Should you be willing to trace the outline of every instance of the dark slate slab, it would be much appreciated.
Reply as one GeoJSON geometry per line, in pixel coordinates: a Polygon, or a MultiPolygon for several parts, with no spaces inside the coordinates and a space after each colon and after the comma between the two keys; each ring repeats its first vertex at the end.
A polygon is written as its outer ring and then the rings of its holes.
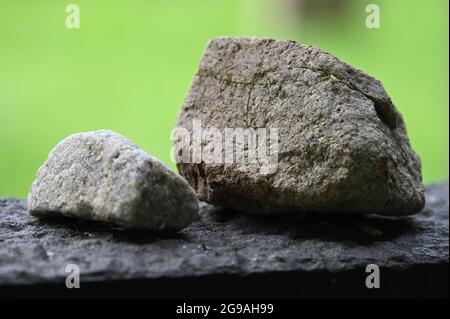
{"type": "Polygon", "coordinates": [[[374,216],[360,217],[322,215],[296,220],[250,216],[202,204],[200,219],[182,232],[168,235],[129,232],[103,224],[84,222],[66,218],[39,220],[28,215],[24,201],[13,199],[0,199],[0,297],[81,297],[292,297],[448,297],[448,270],[449,252],[448,221],[448,183],[427,187],[427,207],[415,216],[399,218],[374,216]],[[66,264],[78,264],[81,271],[81,289],[69,289],[65,288],[66,264]],[[367,264],[378,264],[381,270],[381,289],[366,289],[365,282],[367,264]]]}

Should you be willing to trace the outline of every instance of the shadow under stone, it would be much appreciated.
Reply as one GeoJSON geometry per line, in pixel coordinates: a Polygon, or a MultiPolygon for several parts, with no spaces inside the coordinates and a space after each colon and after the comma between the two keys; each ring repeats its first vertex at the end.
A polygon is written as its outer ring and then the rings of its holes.
{"type": "Polygon", "coordinates": [[[129,229],[118,226],[114,224],[97,221],[89,221],[77,218],[73,218],[59,215],[36,218],[37,225],[48,228],[52,228],[56,231],[61,231],[69,235],[79,236],[85,235],[95,237],[107,236],[111,237],[112,241],[121,242],[127,242],[137,244],[149,244],[160,240],[171,239],[177,239],[186,240],[186,236],[179,232],[152,232],[140,229],[129,229]]]}
{"type": "Polygon", "coordinates": [[[409,216],[401,217],[389,217],[374,215],[356,215],[314,214],[307,214],[300,218],[295,218],[284,216],[269,216],[249,215],[224,208],[210,207],[203,214],[204,222],[212,222],[218,224],[227,224],[237,229],[240,229],[242,234],[254,234],[271,235],[286,234],[292,239],[317,239],[337,242],[350,240],[358,244],[367,245],[382,241],[391,241],[406,234],[410,234],[415,233],[414,222],[409,216]]]}

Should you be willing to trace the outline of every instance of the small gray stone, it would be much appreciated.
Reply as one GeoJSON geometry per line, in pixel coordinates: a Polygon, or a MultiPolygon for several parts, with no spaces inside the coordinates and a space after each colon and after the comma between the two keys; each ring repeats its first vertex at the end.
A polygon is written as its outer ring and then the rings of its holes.
{"type": "Polygon", "coordinates": [[[28,195],[27,202],[29,212],[36,217],[49,216],[57,214],[91,220],[114,223],[127,228],[137,228],[155,231],[170,230],[179,230],[189,225],[197,217],[199,208],[197,197],[187,182],[155,158],[149,155],[123,136],[112,131],[102,130],[72,135],[61,141],[49,155],[48,159],[40,169],[28,195]]]}
{"type": "MultiPolygon", "coordinates": [[[[252,163],[235,162],[226,164],[203,161],[182,161],[178,153],[178,169],[196,191],[200,199],[218,205],[250,213],[275,214],[287,213],[297,215],[308,212],[357,213],[374,213],[384,215],[408,215],[422,210],[425,201],[420,159],[411,148],[402,117],[379,81],[317,48],[289,41],[249,38],[219,38],[209,42],[187,97],[177,120],[177,127],[192,131],[194,120],[200,121],[205,128],[215,128],[222,132],[227,128],[278,128],[278,158],[276,170],[269,173],[262,171],[262,162],[252,163]]],[[[215,149],[211,141],[203,139],[204,149],[215,149]]]]}

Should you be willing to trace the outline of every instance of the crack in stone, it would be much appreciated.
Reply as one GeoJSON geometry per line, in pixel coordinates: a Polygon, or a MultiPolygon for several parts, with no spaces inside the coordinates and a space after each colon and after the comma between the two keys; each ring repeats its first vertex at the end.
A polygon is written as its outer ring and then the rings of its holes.
{"type": "MultiPolygon", "coordinates": [[[[377,113],[380,118],[389,128],[394,129],[397,127],[398,119],[398,115],[393,111],[389,111],[392,107],[391,103],[382,101],[360,90],[348,80],[344,79],[338,79],[341,84],[346,86],[351,90],[359,93],[372,102],[377,113]]],[[[260,83],[256,82],[261,78],[261,73],[257,73],[253,81],[239,81],[223,78],[211,72],[201,72],[196,75],[201,78],[208,77],[213,78],[220,82],[237,85],[251,86],[247,100],[245,112],[245,124],[249,126],[248,116],[249,112],[251,94],[255,86],[259,85],[265,87],[269,87],[276,84],[274,83],[260,83]]],[[[319,73],[322,79],[316,83],[312,84],[302,80],[292,81],[285,81],[292,83],[300,83],[305,85],[306,87],[311,88],[326,81],[332,80],[332,76],[336,78],[334,75],[325,71],[304,66],[297,66],[298,69],[308,70],[314,72],[319,73]]]]}

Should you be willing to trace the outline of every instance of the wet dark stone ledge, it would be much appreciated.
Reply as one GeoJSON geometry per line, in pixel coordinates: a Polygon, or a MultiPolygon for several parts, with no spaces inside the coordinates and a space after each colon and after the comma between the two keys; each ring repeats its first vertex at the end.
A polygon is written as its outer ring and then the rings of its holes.
{"type": "Polygon", "coordinates": [[[339,298],[354,297],[361,298],[394,297],[425,298],[448,297],[449,229],[448,218],[449,212],[448,183],[427,186],[427,203],[425,209],[417,215],[399,218],[372,216],[358,217],[323,215],[309,217],[301,221],[244,215],[205,204],[201,204],[201,218],[179,233],[168,235],[127,231],[107,225],[62,218],[42,220],[29,216],[24,201],[15,199],[0,199],[0,297],[138,297],[161,298],[339,298]],[[365,285],[366,274],[365,269],[368,264],[376,264],[380,267],[381,289],[368,289],[365,285]],[[67,289],[65,285],[67,264],[77,264],[80,269],[80,289],[67,289]]]}

